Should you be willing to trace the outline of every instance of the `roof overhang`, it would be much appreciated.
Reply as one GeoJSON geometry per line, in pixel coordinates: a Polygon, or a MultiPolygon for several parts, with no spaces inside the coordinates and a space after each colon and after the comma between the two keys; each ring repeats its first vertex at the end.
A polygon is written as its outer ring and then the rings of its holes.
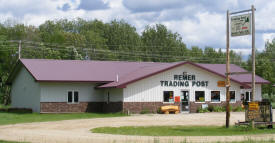
{"type": "MultiPolygon", "coordinates": [[[[177,64],[172,66],[155,72],[138,78],[121,84],[120,85],[107,87],[103,85],[104,86],[100,86],[97,88],[126,88],[128,84],[144,79],[151,76],[155,75],[159,73],[164,72],[177,67],[187,64],[189,64],[202,69],[214,74],[215,74],[224,78],[226,78],[226,75],[224,75],[214,71],[215,70],[210,70],[202,66],[201,66],[198,64],[188,61],[184,62],[181,62],[177,64]]],[[[238,81],[234,79],[230,79],[230,80],[239,84],[245,88],[251,88],[251,86],[250,86],[245,83],[238,81]]]]}

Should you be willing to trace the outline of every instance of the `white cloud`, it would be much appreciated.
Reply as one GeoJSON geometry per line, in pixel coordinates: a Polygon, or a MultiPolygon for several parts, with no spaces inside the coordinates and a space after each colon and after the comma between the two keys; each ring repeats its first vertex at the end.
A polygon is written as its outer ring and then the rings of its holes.
{"type": "MultiPolygon", "coordinates": [[[[103,9],[94,8],[88,10],[82,9],[78,9],[83,1],[81,0],[45,0],[41,1],[35,0],[0,0],[0,11],[1,23],[8,19],[12,19],[23,23],[37,26],[43,23],[44,21],[64,18],[73,19],[79,17],[89,20],[93,19],[97,19],[108,22],[114,19],[123,19],[137,28],[137,32],[141,33],[146,25],[153,25],[161,22],[174,32],[177,32],[183,37],[183,41],[189,46],[199,46],[202,48],[209,46],[216,48],[225,48],[225,14],[227,9],[233,11],[249,9],[253,3],[257,9],[255,14],[256,18],[256,46],[258,50],[264,49],[265,41],[270,40],[275,37],[275,19],[274,15],[275,11],[275,1],[265,0],[258,1],[254,0],[250,1],[230,0],[221,1],[221,0],[171,0],[167,1],[155,0],[101,0],[103,1],[97,0],[97,4],[103,4],[103,9]],[[64,5],[66,6],[63,12],[61,9],[64,5]],[[109,8],[105,8],[107,3],[109,8]]],[[[244,37],[231,38],[231,49],[235,49],[237,51],[241,51],[245,54],[249,54],[251,46],[251,36],[242,36],[244,37]]],[[[93,4],[93,1],[89,1],[89,6],[93,4]]]]}

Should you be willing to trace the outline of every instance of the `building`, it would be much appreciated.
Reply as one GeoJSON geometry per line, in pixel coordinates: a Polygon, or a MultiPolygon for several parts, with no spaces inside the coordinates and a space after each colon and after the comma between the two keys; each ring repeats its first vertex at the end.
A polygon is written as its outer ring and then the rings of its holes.
{"type": "MultiPolygon", "coordinates": [[[[99,61],[61,60],[27,59],[20,59],[10,75],[8,82],[11,86],[11,106],[19,108],[31,108],[33,111],[43,113],[70,112],[116,112],[121,111],[125,112],[138,113],[144,110],[148,110],[155,112],[163,105],[180,105],[182,111],[191,112],[196,112],[199,107],[205,105],[224,106],[226,97],[223,85],[225,78],[225,64],[201,64],[189,62],[162,63],[146,62],[99,61]]],[[[236,106],[241,105],[242,100],[250,101],[251,91],[251,74],[244,74],[240,75],[232,75],[230,92],[231,100],[230,102],[232,106],[236,106]]],[[[268,84],[270,82],[256,75],[256,91],[255,100],[262,101],[261,90],[261,84],[268,84]]],[[[231,72],[245,72],[247,71],[233,64],[231,66],[231,72]]]]}

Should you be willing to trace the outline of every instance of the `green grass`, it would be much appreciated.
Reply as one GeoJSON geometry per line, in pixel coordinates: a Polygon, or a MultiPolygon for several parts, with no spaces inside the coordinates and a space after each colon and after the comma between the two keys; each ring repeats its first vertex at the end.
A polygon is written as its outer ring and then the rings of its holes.
{"type": "Polygon", "coordinates": [[[224,127],[216,126],[145,126],[138,127],[130,126],[125,126],[123,127],[101,127],[92,129],[91,131],[95,133],[117,134],[124,135],[128,135],[149,136],[224,136],[239,135],[260,134],[271,134],[275,133],[275,129],[253,129],[246,127],[237,127],[233,126],[228,129],[224,127]]]}
{"type": "Polygon", "coordinates": [[[110,113],[106,114],[102,113],[79,113],[61,114],[48,114],[30,113],[12,113],[0,112],[0,125],[12,124],[21,123],[37,122],[52,121],[66,120],[75,119],[82,119],[95,118],[114,117],[126,116],[125,114],[119,113],[110,113]]]}
{"type": "Polygon", "coordinates": [[[6,106],[2,104],[0,104],[0,109],[3,108],[1,109],[5,108],[4,109],[11,107],[10,106],[6,106]]]}
{"type": "Polygon", "coordinates": [[[27,142],[22,142],[10,141],[6,141],[0,140],[0,143],[25,143],[27,142]]]}
{"type": "MultiPolygon", "coordinates": [[[[227,143],[274,143],[275,141],[274,140],[260,141],[247,140],[247,141],[233,142],[224,142],[227,143]]],[[[216,142],[219,143],[223,143],[221,142],[216,142]]]]}

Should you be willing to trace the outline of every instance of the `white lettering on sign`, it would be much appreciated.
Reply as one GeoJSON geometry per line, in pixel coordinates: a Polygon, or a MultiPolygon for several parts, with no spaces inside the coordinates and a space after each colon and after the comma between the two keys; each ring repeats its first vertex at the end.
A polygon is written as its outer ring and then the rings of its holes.
{"type": "Polygon", "coordinates": [[[240,36],[247,35],[251,34],[251,14],[243,14],[245,15],[232,16],[231,19],[231,35],[232,37],[236,36],[240,36]]]}

